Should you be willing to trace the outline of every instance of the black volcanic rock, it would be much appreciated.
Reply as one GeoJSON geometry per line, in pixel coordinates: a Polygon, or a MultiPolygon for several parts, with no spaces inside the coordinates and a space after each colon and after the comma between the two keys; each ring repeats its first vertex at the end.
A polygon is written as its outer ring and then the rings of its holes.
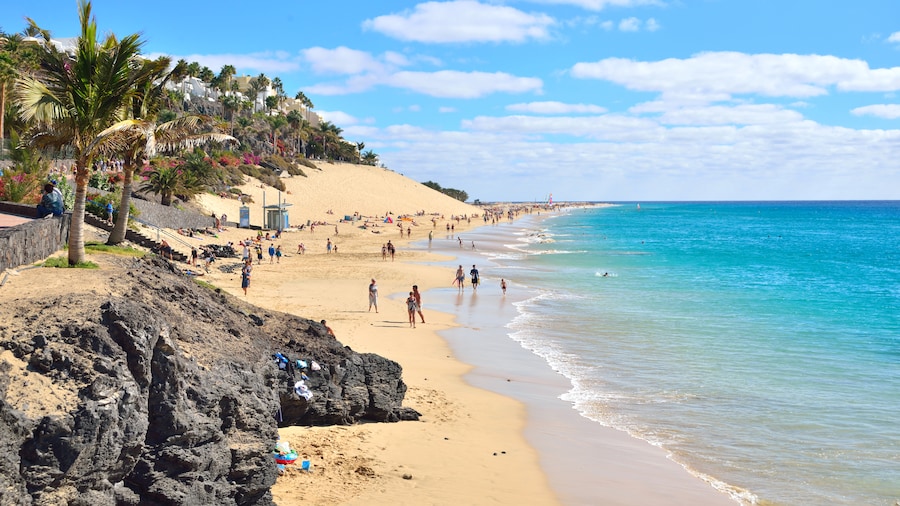
{"type": "Polygon", "coordinates": [[[350,424],[362,420],[381,421],[416,420],[420,414],[401,405],[406,389],[399,364],[374,354],[357,354],[339,343],[317,322],[247,305],[237,299],[200,286],[163,259],[153,258],[129,262],[125,269],[108,275],[109,294],[85,293],[22,298],[10,307],[0,307],[0,314],[11,316],[0,321],[0,351],[8,350],[16,359],[0,362],[0,504],[88,504],[93,505],[207,504],[272,505],[270,489],[277,475],[272,450],[280,425],[350,424]],[[308,401],[294,393],[294,384],[302,379],[313,395],[308,401]],[[281,371],[272,356],[279,352],[290,358],[292,367],[281,371]],[[318,368],[296,369],[298,359],[318,368]]]}

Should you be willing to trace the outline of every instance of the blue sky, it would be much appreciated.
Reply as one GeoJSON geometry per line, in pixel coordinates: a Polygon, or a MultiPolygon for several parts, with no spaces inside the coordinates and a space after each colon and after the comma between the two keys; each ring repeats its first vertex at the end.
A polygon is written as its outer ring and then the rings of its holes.
{"type": "MultiPolygon", "coordinates": [[[[544,200],[551,192],[556,200],[625,201],[688,200],[900,199],[900,0],[820,1],[796,0],[586,0],[379,2],[361,1],[178,2],[161,0],[146,4],[113,0],[94,0],[93,7],[100,31],[121,35],[141,31],[148,55],[164,54],[199,62],[217,72],[225,64],[234,64],[240,74],[280,77],[289,96],[303,90],[323,117],[341,127],[345,138],[374,150],[388,168],[419,181],[432,180],[482,200],[544,200]]],[[[59,38],[78,35],[76,0],[0,1],[0,28],[11,33],[24,29],[26,15],[59,38]]]]}

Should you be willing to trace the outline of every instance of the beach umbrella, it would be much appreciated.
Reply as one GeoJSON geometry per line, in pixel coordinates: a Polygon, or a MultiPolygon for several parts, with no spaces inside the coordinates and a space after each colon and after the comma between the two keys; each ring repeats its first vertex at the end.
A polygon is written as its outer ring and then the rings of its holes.
{"type": "Polygon", "coordinates": [[[393,221],[391,217],[389,216],[385,218],[384,223],[393,223],[393,221]]]}

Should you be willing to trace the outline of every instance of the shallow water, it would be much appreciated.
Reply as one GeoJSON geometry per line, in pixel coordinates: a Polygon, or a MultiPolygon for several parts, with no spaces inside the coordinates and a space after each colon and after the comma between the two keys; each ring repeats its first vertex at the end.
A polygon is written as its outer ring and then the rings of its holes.
{"type": "Polygon", "coordinates": [[[459,264],[478,263],[483,276],[482,300],[499,299],[499,278],[509,279],[516,314],[508,313],[507,337],[541,358],[568,380],[563,398],[588,420],[616,428],[660,446],[695,473],[744,493],[743,500],[785,504],[892,505],[900,496],[900,343],[900,202],[805,202],[801,203],[643,203],[574,211],[547,219],[527,217],[512,224],[484,227],[464,235],[466,249],[454,250],[451,238],[436,239],[434,247],[462,255],[459,264]]]}

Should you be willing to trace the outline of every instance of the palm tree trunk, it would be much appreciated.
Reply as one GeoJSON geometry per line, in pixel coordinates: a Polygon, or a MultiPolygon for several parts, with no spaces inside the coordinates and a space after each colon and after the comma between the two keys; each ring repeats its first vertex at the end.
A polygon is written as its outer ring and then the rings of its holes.
{"type": "Polygon", "coordinates": [[[84,238],[84,221],[86,201],[86,196],[90,172],[89,160],[80,159],[76,159],[75,194],[75,199],[69,233],[68,254],[68,261],[69,265],[76,265],[85,261],[84,238]]]}
{"type": "Polygon", "coordinates": [[[123,187],[121,200],[119,206],[118,217],[114,227],[107,241],[106,245],[114,245],[122,243],[125,239],[130,211],[130,202],[133,189],[133,177],[135,169],[135,160],[132,158],[126,158],[123,168],[123,187]]]}

